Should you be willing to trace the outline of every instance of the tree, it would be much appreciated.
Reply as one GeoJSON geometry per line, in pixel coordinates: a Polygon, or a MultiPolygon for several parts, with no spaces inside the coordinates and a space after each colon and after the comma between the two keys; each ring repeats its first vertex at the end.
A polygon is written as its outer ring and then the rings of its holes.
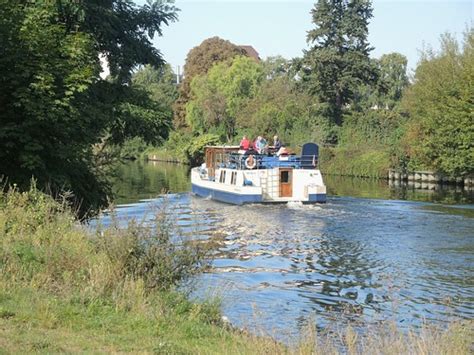
{"type": "Polygon", "coordinates": [[[176,77],[170,65],[166,63],[163,67],[156,68],[150,65],[145,66],[132,75],[132,85],[140,88],[148,92],[152,100],[167,109],[172,110],[172,107],[178,96],[178,91],[176,83],[176,77]]]}
{"type": "Polygon", "coordinates": [[[210,69],[207,75],[196,76],[191,83],[191,99],[186,106],[188,123],[192,128],[194,132],[201,134],[211,131],[221,134],[227,141],[231,141],[235,135],[236,117],[250,99],[256,95],[264,76],[262,65],[247,57],[237,57],[230,62],[224,62],[217,64],[210,69]]]}
{"type": "Polygon", "coordinates": [[[404,90],[408,87],[409,83],[407,73],[407,58],[403,55],[399,53],[383,54],[379,59],[372,59],[374,67],[376,67],[378,74],[377,80],[373,83],[361,85],[355,93],[353,98],[354,108],[358,111],[377,109],[393,110],[400,104],[404,90]]]}
{"type": "Polygon", "coordinates": [[[383,54],[378,61],[379,73],[378,83],[379,91],[377,106],[382,108],[393,109],[401,100],[403,92],[409,83],[407,75],[407,58],[403,55],[399,53],[383,54]]]}
{"type": "Polygon", "coordinates": [[[410,119],[404,141],[410,160],[410,168],[431,168],[455,176],[463,176],[474,172],[474,121],[473,112],[474,98],[472,88],[474,80],[474,29],[470,28],[465,35],[465,39],[461,50],[457,41],[449,34],[443,35],[441,39],[441,49],[439,53],[428,51],[424,52],[421,60],[416,70],[413,84],[409,89],[403,101],[404,107],[410,115],[410,119]]]}
{"type": "Polygon", "coordinates": [[[307,37],[308,44],[314,45],[308,50],[304,52],[303,75],[303,84],[311,94],[328,104],[329,114],[337,125],[342,125],[342,111],[345,105],[349,104],[356,91],[362,84],[372,82],[376,76],[376,72],[369,58],[369,54],[372,49],[367,42],[368,32],[368,24],[372,14],[371,2],[367,0],[318,0],[311,12],[312,16],[312,21],[316,28],[309,31],[307,37]]]}
{"type": "Polygon", "coordinates": [[[212,66],[217,63],[232,59],[237,56],[246,56],[246,51],[230,42],[217,37],[213,37],[203,41],[200,45],[191,49],[187,56],[184,71],[185,76],[181,84],[179,91],[179,97],[174,108],[175,115],[174,120],[175,128],[181,128],[186,126],[186,105],[190,99],[191,83],[195,76],[206,74],[212,66]]]}
{"type": "Polygon", "coordinates": [[[159,64],[164,61],[147,37],[159,31],[161,25],[175,19],[175,10],[164,2],[159,1],[138,7],[128,0],[94,1],[41,1],[33,2],[0,0],[0,119],[0,174],[22,187],[26,187],[33,175],[38,181],[38,186],[48,186],[53,193],[68,189],[74,192],[76,202],[81,202],[84,210],[95,209],[106,203],[109,190],[100,169],[101,152],[108,141],[117,144],[134,135],[143,135],[152,142],[167,133],[167,122],[160,114],[160,108],[149,99],[146,93],[127,85],[132,69],[135,65],[148,63],[159,64]],[[100,79],[99,54],[105,54],[111,68],[112,77],[108,81],[100,79]]]}

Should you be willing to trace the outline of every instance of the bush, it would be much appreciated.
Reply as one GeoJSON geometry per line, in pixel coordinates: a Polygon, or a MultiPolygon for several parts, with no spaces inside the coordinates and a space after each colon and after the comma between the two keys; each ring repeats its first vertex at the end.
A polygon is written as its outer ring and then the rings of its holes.
{"type": "Polygon", "coordinates": [[[128,228],[119,228],[118,223],[107,229],[100,229],[95,233],[76,223],[72,212],[65,203],[56,202],[50,197],[38,191],[33,184],[30,191],[21,193],[14,188],[0,194],[0,239],[2,243],[0,254],[0,270],[3,279],[11,281],[20,281],[41,289],[62,293],[73,293],[85,298],[117,295],[131,282],[136,285],[142,284],[146,293],[156,290],[169,290],[179,283],[200,272],[207,266],[208,251],[201,244],[186,240],[182,240],[164,211],[158,211],[151,225],[129,223],[128,228]]]}
{"type": "Polygon", "coordinates": [[[337,175],[343,175],[359,177],[365,177],[386,178],[390,167],[390,155],[384,150],[365,149],[343,148],[330,148],[324,147],[321,151],[320,163],[322,171],[326,174],[337,175]]]}

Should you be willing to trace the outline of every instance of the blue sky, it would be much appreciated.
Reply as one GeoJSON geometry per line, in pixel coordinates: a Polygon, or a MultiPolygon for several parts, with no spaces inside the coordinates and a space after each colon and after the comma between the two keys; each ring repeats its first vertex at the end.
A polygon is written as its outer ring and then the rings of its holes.
{"type": "MultiPolygon", "coordinates": [[[[163,37],[155,37],[153,42],[174,69],[179,65],[183,67],[188,51],[207,38],[217,36],[237,44],[253,45],[263,59],[269,56],[281,55],[287,59],[302,56],[302,50],[308,48],[306,41],[306,32],[312,28],[310,11],[314,4],[315,0],[261,0],[257,1],[245,0],[236,1],[226,0],[215,1],[191,0],[176,0],[175,5],[181,9],[178,22],[173,23],[163,31],[163,37]]],[[[374,0],[373,5],[374,13],[369,28],[369,41],[374,48],[371,57],[380,57],[383,53],[400,52],[408,58],[410,68],[415,68],[419,57],[419,50],[428,46],[438,49],[440,35],[447,31],[452,33],[461,39],[463,31],[473,23],[473,1],[463,0],[431,0],[427,1],[409,0],[374,0]]],[[[143,0],[137,0],[137,3],[143,3],[143,0]]]]}

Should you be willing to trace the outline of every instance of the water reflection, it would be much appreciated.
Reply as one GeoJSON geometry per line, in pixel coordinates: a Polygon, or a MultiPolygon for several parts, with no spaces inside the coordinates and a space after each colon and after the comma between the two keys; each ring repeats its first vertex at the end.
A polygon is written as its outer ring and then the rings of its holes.
{"type": "Polygon", "coordinates": [[[139,161],[132,161],[117,167],[116,176],[113,182],[113,190],[115,197],[114,203],[118,205],[136,202],[143,199],[147,199],[155,197],[159,194],[169,192],[178,192],[189,191],[190,187],[189,174],[189,169],[187,166],[161,162],[150,162],[146,163],[139,161]]]}
{"type": "Polygon", "coordinates": [[[348,196],[370,198],[420,201],[449,204],[465,204],[474,203],[474,190],[463,189],[461,186],[434,184],[380,180],[378,179],[369,179],[334,176],[325,176],[324,179],[328,189],[328,194],[335,196],[348,196]]]}
{"type": "MultiPolygon", "coordinates": [[[[327,204],[310,206],[295,204],[234,206],[194,197],[185,192],[118,207],[118,219],[143,216],[165,202],[170,206],[167,210],[185,236],[211,242],[215,252],[212,272],[202,275],[198,280],[198,297],[216,293],[223,297],[223,311],[234,324],[265,329],[279,337],[291,336],[313,314],[318,326],[351,322],[360,322],[374,324],[383,319],[393,319],[402,324],[418,324],[423,319],[441,322],[447,319],[458,318],[474,319],[474,209],[473,205],[449,206],[409,201],[389,200],[398,196],[390,188],[379,181],[332,179],[327,180],[330,194],[327,204]],[[335,194],[358,196],[354,197],[340,197],[335,194]]],[[[149,196],[153,190],[157,193],[164,187],[182,191],[188,189],[187,171],[180,166],[164,164],[153,168],[132,166],[133,173],[124,176],[121,193],[129,201],[137,201],[137,196],[149,196]],[[140,189],[138,185],[146,181],[151,184],[140,189]],[[154,175],[146,178],[139,176],[150,172],[154,175]]],[[[101,222],[108,224],[106,215],[101,222]]]]}

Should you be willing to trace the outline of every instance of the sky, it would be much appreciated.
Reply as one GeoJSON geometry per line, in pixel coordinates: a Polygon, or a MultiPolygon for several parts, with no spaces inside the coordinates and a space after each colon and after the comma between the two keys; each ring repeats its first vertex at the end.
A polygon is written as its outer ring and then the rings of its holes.
{"type": "MultiPolygon", "coordinates": [[[[178,65],[183,68],[188,51],[206,39],[215,36],[228,40],[237,45],[252,45],[257,51],[262,59],[272,56],[280,55],[288,59],[302,56],[303,50],[309,48],[306,42],[307,31],[313,28],[310,12],[317,0],[218,0],[175,0],[175,6],[180,9],[178,21],[163,29],[163,36],[153,38],[154,43],[176,72],[178,65]]],[[[419,59],[419,50],[429,47],[438,50],[440,34],[450,32],[460,39],[466,28],[473,25],[474,0],[374,0],[373,5],[373,15],[369,27],[369,42],[374,48],[370,56],[377,58],[384,54],[398,52],[408,57],[408,68],[414,69],[419,59]]],[[[136,0],[138,4],[144,0],[136,0]]]]}

